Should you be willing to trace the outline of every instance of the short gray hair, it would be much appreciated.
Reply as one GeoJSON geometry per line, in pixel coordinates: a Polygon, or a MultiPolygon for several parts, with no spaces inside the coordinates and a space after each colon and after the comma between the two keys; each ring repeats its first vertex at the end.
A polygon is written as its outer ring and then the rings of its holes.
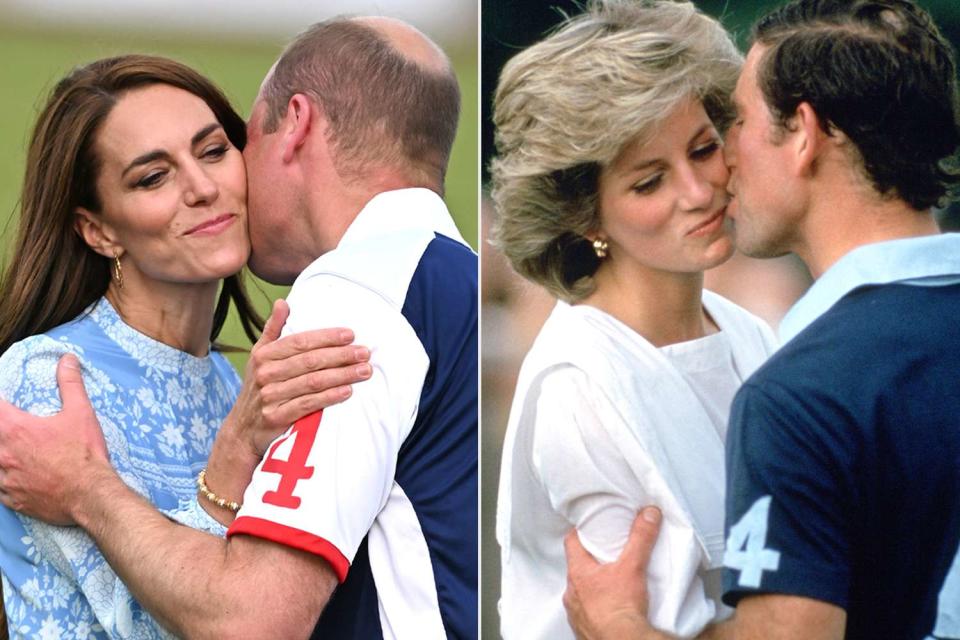
{"type": "Polygon", "coordinates": [[[491,161],[492,195],[498,214],[492,237],[517,272],[564,300],[579,301],[594,289],[592,277],[599,263],[584,235],[598,228],[597,184],[600,173],[630,141],[649,139],[665,116],[690,97],[700,100],[719,131],[725,130],[731,119],[730,99],[743,58],[720,23],[698,11],[692,3],[667,0],[591,0],[584,13],[566,20],[555,32],[512,58],[502,71],[494,100],[496,157],[491,161]]]}

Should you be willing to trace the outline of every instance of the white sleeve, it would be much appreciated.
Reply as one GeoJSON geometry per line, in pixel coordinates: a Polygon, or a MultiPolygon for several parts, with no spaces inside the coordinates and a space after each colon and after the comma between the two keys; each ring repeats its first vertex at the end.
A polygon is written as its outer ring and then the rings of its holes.
{"type": "Polygon", "coordinates": [[[387,499],[393,485],[398,452],[414,423],[429,360],[416,334],[397,307],[373,291],[337,276],[317,275],[296,284],[288,299],[291,311],[285,333],[340,326],[353,329],[356,343],[371,348],[372,378],[354,386],[349,400],[302,419],[271,445],[246,490],[242,508],[227,534],[250,534],[317,554],[328,560],[342,582],[358,548],[387,499]]]}
{"type": "Polygon", "coordinates": [[[582,370],[570,367],[551,372],[543,381],[538,402],[533,448],[534,467],[554,509],[575,527],[585,548],[601,562],[611,562],[617,558],[625,544],[633,521],[641,507],[657,505],[664,511],[664,519],[648,572],[651,623],[661,630],[687,637],[695,636],[715,617],[716,605],[705,593],[702,579],[698,573],[704,555],[690,524],[671,509],[672,500],[664,500],[664,486],[641,443],[635,441],[637,447],[624,449],[624,438],[612,439],[608,430],[630,428],[582,370]]]}

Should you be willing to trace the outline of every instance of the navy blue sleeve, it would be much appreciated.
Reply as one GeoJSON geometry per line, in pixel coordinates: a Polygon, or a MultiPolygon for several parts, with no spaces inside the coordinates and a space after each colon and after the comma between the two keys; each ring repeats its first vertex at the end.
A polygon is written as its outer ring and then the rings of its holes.
{"type": "Polygon", "coordinates": [[[833,408],[828,400],[807,395],[801,398],[771,382],[756,384],[752,380],[742,387],[733,404],[727,443],[726,553],[724,558],[723,601],[732,606],[749,594],[778,593],[809,597],[846,608],[850,581],[848,516],[855,490],[848,471],[852,467],[853,447],[842,410],[833,408]]]}

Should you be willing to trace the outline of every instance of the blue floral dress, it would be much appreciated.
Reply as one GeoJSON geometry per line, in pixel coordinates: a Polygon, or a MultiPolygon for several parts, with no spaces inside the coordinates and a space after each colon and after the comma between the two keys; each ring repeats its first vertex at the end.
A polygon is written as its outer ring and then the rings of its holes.
{"type": "MultiPolygon", "coordinates": [[[[0,359],[0,397],[35,415],[52,415],[62,408],[54,373],[58,359],[70,351],[80,358],[85,386],[105,435],[112,463],[126,483],[173,518],[201,529],[210,520],[199,512],[195,498],[195,478],[205,465],[217,431],[239,393],[240,381],[232,366],[217,352],[200,359],[147,337],[124,323],[108,301],[102,298],[77,319],[42,334],[17,342],[0,359]]],[[[79,528],[48,525],[0,507],[0,561],[4,600],[12,638],[67,639],[108,638],[171,638],[135,600],[104,559],[91,538],[79,528]]]]}

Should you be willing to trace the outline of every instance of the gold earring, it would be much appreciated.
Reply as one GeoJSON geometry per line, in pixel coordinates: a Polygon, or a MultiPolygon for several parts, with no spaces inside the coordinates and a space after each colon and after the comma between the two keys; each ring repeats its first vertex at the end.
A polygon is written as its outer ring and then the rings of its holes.
{"type": "Polygon", "coordinates": [[[113,278],[117,284],[118,288],[123,289],[123,275],[120,261],[118,252],[115,252],[114,257],[115,258],[113,268],[113,278]]]}
{"type": "Polygon", "coordinates": [[[603,259],[607,257],[608,253],[608,243],[605,239],[598,238],[593,241],[592,245],[595,253],[598,259],[603,259]]]}

